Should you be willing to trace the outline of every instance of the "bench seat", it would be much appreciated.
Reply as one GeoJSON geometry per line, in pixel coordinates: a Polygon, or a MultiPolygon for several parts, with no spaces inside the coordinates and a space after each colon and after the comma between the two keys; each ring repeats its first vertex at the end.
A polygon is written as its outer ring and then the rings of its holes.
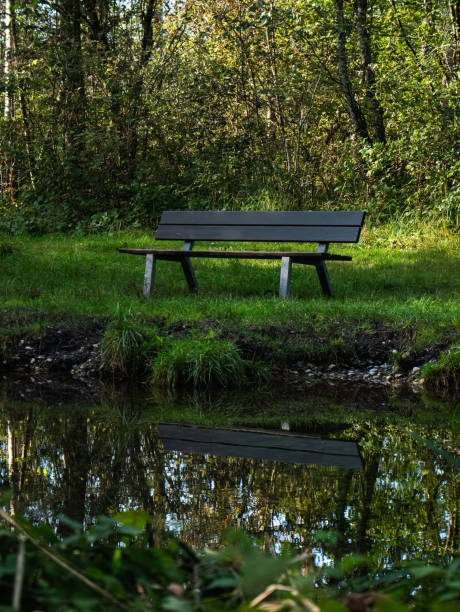
{"type": "Polygon", "coordinates": [[[333,254],[328,252],[330,243],[358,243],[365,213],[360,211],[167,211],[162,214],[155,237],[158,240],[184,240],[182,249],[132,248],[118,248],[120,253],[145,256],[144,295],[150,297],[154,284],[156,260],[180,261],[190,290],[196,293],[198,286],[191,262],[193,258],[281,260],[280,284],[279,297],[288,297],[290,290],[291,267],[293,263],[315,266],[323,293],[328,296],[334,295],[325,261],[351,261],[351,256],[333,254]],[[193,250],[194,241],[231,242],[300,242],[305,243],[318,242],[317,251],[245,250],[193,250]]]}
{"type": "Polygon", "coordinates": [[[126,253],[138,255],[145,255],[149,254],[153,255],[159,260],[163,260],[180,261],[184,259],[197,257],[202,258],[249,259],[280,259],[284,257],[288,257],[297,262],[309,260],[313,262],[323,259],[328,260],[347,261],[351,261],[353,257],[327,253],[321,253],[316,251],[310,252],[282,251],[243,251],[221,250],[198,250],[192,251],[157,249],[141,249],[119,248],[119,253],[126,253]]]}

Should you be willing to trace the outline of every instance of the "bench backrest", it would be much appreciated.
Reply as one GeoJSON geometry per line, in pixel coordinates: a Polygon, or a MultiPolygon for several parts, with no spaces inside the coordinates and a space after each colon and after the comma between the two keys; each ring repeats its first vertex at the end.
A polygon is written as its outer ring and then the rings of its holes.
{"type": "Polygon", "coordinates": [[[271,242],[342,242],[353,243],[358,242],[364,219],[364,211],[302,211],[298,212],[264,211],[165,211],[162,215],[155,237],[159,240],[193,240],[271,242]]]}

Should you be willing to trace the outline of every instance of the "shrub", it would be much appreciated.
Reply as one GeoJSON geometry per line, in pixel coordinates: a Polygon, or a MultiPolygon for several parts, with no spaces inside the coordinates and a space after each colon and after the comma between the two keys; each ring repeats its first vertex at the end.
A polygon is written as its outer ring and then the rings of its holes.
{"type": "Polygon", "coordinates": [[[245,362],[235,344],[229,340],[202,338],[189,338],[182,340],[177,340],[164,348],[155,358],[152,365],[152,377],[154,384],[171,387],[190,384],[194,387],[211,386],[227,386],[233,383],[238,385],[244,379],[245,371],[245,362]]]}
{"type": "MultiPolygon", "coordinates": [[[[458,557],[443,564],[428,564],[423,561],[409,560],[388,569],[375,571],[373,559],[352,555],[344,557],[332,566],[304,569],[307,553],[294,558],[286,547],[283,555],[267,554],[244,532],[228,531],[224,545],[218,550],[195,551],[187,545],[171,537],[163,538],[161,547],[151,545],[151,526],[155,519],[143,510],[128,510],[111,518],[102,516],[85,531],[76,523],[62,516],[59,524],[66,525],[72,535],[63,539],[46,523],[34,525],[22,517],[12,517],[0,508],[2,535],[0,542],[0,571],[2,578],[0,593],[0,609],[5,611],[15,609],[82,610],[86,611],[141,610],[199,611],[218,612],[225,610],[320,610],[372,609],[362,603],[363,599],[378,601],[373,609],[406,612],[417,610],[452,612],[457,609],[460,598],[459,570],[460,561],[458,557]],[[339,602],[345,593],[357,593],[347,600],[352,606],[346,607],[339,602]]],[[[317,532],[318,541],[334,535],[317,532]]]]}

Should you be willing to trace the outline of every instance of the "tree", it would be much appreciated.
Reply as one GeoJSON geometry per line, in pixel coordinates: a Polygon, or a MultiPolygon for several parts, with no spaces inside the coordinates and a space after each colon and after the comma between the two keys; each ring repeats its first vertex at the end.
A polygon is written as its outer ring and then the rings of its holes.
{"type": "Polygon", "coordinates": [[[362,110],[356,99],[356,95],[353,88],[349,74],[348,62],[346,48],[346,33],[343,4],[343,0],[335,0],[337,37],[337,60],[341,89],[346,101],[349,114],[356,132],[359,137],[370,140],[366,119],[362,110]]]}

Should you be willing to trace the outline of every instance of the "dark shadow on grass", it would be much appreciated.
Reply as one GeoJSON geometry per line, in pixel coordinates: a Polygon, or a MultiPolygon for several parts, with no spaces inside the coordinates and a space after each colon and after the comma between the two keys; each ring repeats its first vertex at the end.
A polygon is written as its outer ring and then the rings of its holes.
{"type": "MultiPolygon", "coordinates": [[[[399,300],[431,297],[448,299],[460,295],[460,283],[458,272],[460,265],[460,258],[436,251],[424,253],[407,253],[405,261],[379,262],[377,260],[368,262],[353,261],[349,263],[329,263],[328,268],[335,294],[339,298],[359,298],[364,300],[375,297],[399,300]]],[[[201,294],[206,295],[222,296],[227,295],[246,297],[264,297],[278,294],[280,267],[279,261],[267,266],[261,266],[250,262],[233,260],[214,262],[212,266],[207,262],[200,262],[195,266],[201,294]]],[[[291,297],[305,299],[321,297],[322,293],[315,267],[293,264],[291,287],[291,297]]],[[[159,266],[157,277],[158,290],[164,296],[164,285],[168,284],[168,295],[173,296],[176,288],[181,295],[185,281],[179,269],[172,271],[173,264],[159,266]]]]}

